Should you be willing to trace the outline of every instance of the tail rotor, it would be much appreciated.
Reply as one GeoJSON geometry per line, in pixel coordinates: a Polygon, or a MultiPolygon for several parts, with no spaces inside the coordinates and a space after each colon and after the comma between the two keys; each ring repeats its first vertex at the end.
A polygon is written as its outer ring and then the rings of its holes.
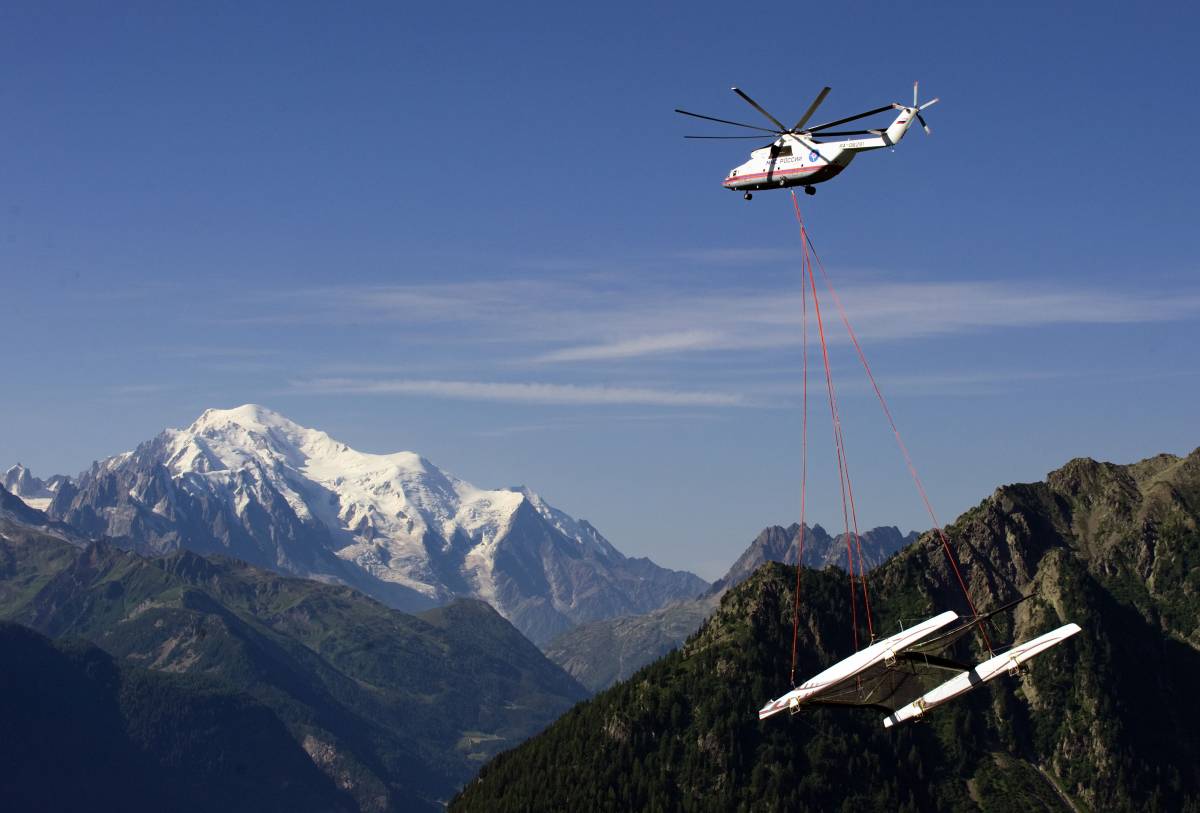
{"type": "Polygon", "coordinates": [[[912,111],[922,126],[927,135],[931,135],[932,131],[922,115],[921,111],[937,103],[941,99],[935,98],[923,104],[919,104],[918,90],[919,82],[914,82],[912,111]]]}

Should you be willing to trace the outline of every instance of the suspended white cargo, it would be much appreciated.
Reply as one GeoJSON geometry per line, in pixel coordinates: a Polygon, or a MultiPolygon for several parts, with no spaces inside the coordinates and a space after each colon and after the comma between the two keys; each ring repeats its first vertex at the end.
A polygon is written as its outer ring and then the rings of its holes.
{"type": "Polygon", "coordinates": [[[1015,673],[1023,663],[1082,630],[1077,624],[1070,623],[1020,645],[1015,646],[1007,652],[992,658],[942,684],[884,718],[883,723],[886,728],[907,720],[919,718],[927,711],[965,693],[1006,672],[1015,673]]]}
{"type": "Polygon", "coordinates": [[[795,710],[804,702],[820,699],[821,695],[838,693],[847,681],[854,679],[873,667],[880,665],[890,666],[895,663],[898,655],[906,648],[917,644],[944,627],[958,620],[958,615],[950,610],[909,629],[878,642],[835,664],[781,697],[766,704],[758,713],[760,719],[764,719],[788,708],[795,710]]]}

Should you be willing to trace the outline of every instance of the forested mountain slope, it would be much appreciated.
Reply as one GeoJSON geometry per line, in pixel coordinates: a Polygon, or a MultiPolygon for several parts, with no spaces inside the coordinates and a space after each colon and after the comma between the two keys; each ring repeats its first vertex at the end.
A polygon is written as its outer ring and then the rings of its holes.
{"type": "MultiPolygon", "coordinates": [[[[996,644],[1029,638],[1071,620],[1084,632],[1037,658],[1020,678],[1004,677],[931,713],[927,723],[884,730],[878,710],[820,709],[758,721],[755,710],[788,688],[795,570],[770,563],[724,597],[719,610],[684,647],[565,715],[541,735],[493,760],[456,800],[451,809],[500,811],[572,809],[643,810],[1200,810],[1200,708],[1192,700],[1200,679],[1200,451],[1183,458],[1164,455],[1125,467],[1077,458],[1040,483],[1004,486],[947,528],[974,600],[982,611],[1029,592],[1034,596],[992,626],[996,644]]],[[[874,572],[870,581],[878,629],[885,632],[948,608],[966,612],[965,603],[935,536],[927,535],[874,572]]],[[[849,596],[843,574],[804,571],[799,679],[851,653],[849,596]]],[[[965,641],[959,658],[981,660],[978,638],[965,641]]]]}

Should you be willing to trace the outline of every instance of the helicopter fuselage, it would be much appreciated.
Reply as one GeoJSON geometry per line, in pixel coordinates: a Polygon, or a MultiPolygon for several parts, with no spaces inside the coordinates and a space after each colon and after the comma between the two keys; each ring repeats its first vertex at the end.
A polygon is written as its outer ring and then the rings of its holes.
{"type": "Polygon", "coordinates": [[[902,139],[912,123],[914,108],[900,107],[900,112],[888,130],[871,131],[878,134],[870,137],[839,141],[823,142],[794,133],[783,134],[770,145],[753,151],[749,160],[732,170],[722,183],[725,188],[747,193],[755,191],[799,186],[808,187],[834,178],[846,168],[858,153],[892,146],[902,139]]]}
{"type": "Polygon", "coordinates": [[[725,188],[743,192],[797,186],[809,186],[832,179],[848,166],[854,157],[855,152],[841,149],[838,145],[803,145],[796,139],[787,139],[792,143],[781,148],[774,146],[755,151],[749,160],[731,171],[722,183],[725,188]]]}

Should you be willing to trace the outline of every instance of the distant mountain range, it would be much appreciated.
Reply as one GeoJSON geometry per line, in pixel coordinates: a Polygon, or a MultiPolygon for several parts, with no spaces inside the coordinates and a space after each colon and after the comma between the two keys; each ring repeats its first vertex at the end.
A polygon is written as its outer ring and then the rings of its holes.
{"type": "MultiPolygon", "coordinates": [[[[701,596],[672,603],[646,613],[591,622],[572,628],[544,646],[546,654],[591,691],[599,691],[630,676],[639,669],[677,647],[716,610],[725,592],[748,578],[754,571],[767,562],[797,563],[800,524],[794,523],[790,527],[771,526],[763,530],[736,561],[726,574],[701,596]]],[[[830,567],[845,568],[846,538],[844,534],[833,537],[820,525],[805,526],[803,562],[807,567],[818,568],[830,567]]],[[[903,534],[893,526],[881,526],[862,533],[855,545],[856,550],[861,547],[866,567],[871,570],[898,551],[915,542],[919,536],[914,532],[903,534]]]]}
{"type": "MultiPolygon", "coordinates": [[[[886,730],[876,709],[819,709],[758,721],[757,708],[789,687],[795,569],[769,563],[725,594],[715,615],[681,648],[575,709],[537,737],[491,761],[451,805],[451,811],[592,810],[1047,810],[1199,810],[1200,799],[1200,708],[1192,701],[1200,679],[1200,454],[1198,450],[1185,458],[1163,455],[1125,466],[1077,458],[1039,483],[1005,486],[946,528],[974,603],[982,612],[1027,594],[1031,598],[995,618],[990,635],[997,650],[1073,620],[1083,632],[1033,660],[1027,672],[998,679],[930,713],[926,722],[886,730]]],[[[950,608],[966,615],[968,608],[936,536],[929,533],[873,571],[871,583],[877,630],[891,630],[950,608]]],[[[845,576],[831,570],[803,572],[797,679],[802,680],[852,652],[845,576]]],[[[961,641],[952,656],[975,663],[985,657],[977,635],[961,641]]]]}
{"type": "Polygon", "coordinates": [[[5,473],[5,484],[26,501],[86,535],[109,538],[115,544],[153,555],[179,550],[231,556],[275,571],[350,585],[396,608],[418,612],[464,596],[486,601],[538,644],[579,623],[648,611],[702,593],[709,584],[692,573],[665,569],[646,559],[625,557],[588,522],[574,519],[526,488],[480,489],[445,472],[411,451],[380,455],[359,452],[317,430],[305,428],[264,407],[249,405],[205,412],[185,430],[168,429],[133,450],[99,462],[77,478],[53,477],[43,482],[19,465],[5,473]]]}
{"type": "Polygon", "coordinates": [[[0,487],[0,619],[16,622],[58,639],[83,638],[105,649],[105,656],[0,626],[0,757],[12,751],[20,758],[0,759],[0,793],[6,800],[42,798],[43,804],[17,805],[20,809],[53,809],[56,791],[43,785],[71,775],[90,782],[111,763],[116,771],[97,779],[97,800],[127,784],[121,804],[75,804],[63,796],[61,809],[298,809],[386,811],[436,810],[490,755],[537,732],[587,693],[487,604],[465,598],[415,616],[393,610],[347,587],[282,576],[233,560],[181,551],[149,559],[104,542],[80,543],[42,513],[26,507],[0,487]],[[87,757],[109,749],[108,762],[63,767],[62,760],[87,757]],[[44,759],[37,770],[13,775],[14,766],[44,759]],[[245,798],[227,798],[245,788],[245,798]]]}

